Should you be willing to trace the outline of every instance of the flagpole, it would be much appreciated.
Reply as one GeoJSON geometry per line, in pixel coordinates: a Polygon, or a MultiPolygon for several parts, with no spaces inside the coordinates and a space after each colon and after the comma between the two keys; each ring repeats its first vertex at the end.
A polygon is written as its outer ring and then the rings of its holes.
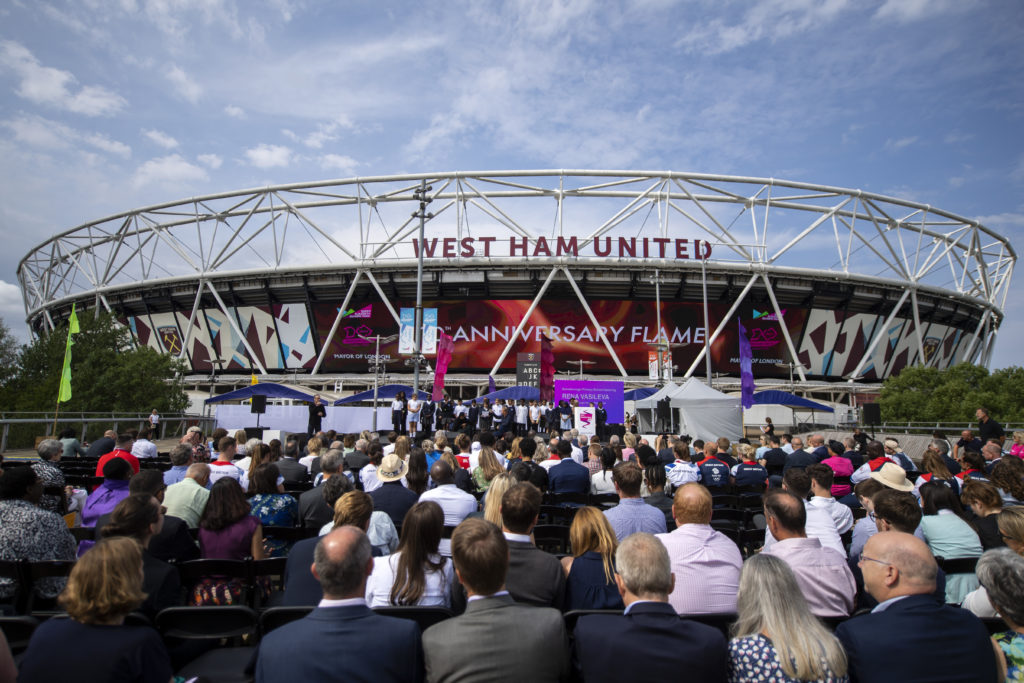
{"type": "Polygon", "coordinates": [[[79,328],[75,304],[73,304],[71,314],[68,320],[68,326],[69,326],[63,363],[55,410],[53,426],[53,433],[55,437],[57,433],[57,424],[59,413],[59,406],[62,401],[70,400],[72,396],[71,387],[71,370],[70,365],[71,357],[72,335],[79,332],[79,328]]]}

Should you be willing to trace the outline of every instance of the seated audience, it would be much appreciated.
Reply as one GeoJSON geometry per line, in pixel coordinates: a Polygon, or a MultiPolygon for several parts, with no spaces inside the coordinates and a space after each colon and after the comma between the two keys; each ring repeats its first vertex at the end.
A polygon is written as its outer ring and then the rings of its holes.
{"type": "Polygon", "coordinates": [[[846,497],[851,495],[853,490],[849,481],[855,469],[850,457],[846,456],[845,444],[832,440],[827,443],[828,457],[822,460],[820,464],[827,466],[833,471],[834,477],[843,477],[847,483],[834,482],[831,488],[831,495],[845,504],[852,504],[855,500],[842,500],[846,497]]]}
{"type": "MultiPolygon", "coordinates": [[[[491,444],[483,443],[478,456],[478,464],[472,471],[473,480],[478,490],[486,491],[490,485],[491,481],[500,473],[504,472],[504,468],[499,461],[491,444]]],[[[486,431],[480,438],[487,442],[486,437],[489,437],[493,445],[493,435],[486,431]]]]}
{"type": "Polygon", "coordinates": [[[1010,630],[993,636],[993,640],[999,649],[997,660],[1003,680],[1018,681],[1024,678],[1024,557],[1007,548],[989,551],[982,556],[977,565],[977,575],[982,586],[987,590],[989,601],[1010,630]]]}
{"type": "Polygon", "coordinates": [[[138,610],[152,620],[161,609],[181,605],[181,585],[177,569],[149,552],[148,547],[152,538],[161,532],[165,519],[163,506],[150,493],[134,493],[119,503],[111,514],[108,523],[103,526],[101,534],[103,538],[128,537],[138,543],[142,553],[143,580],[142,589],[146,596],[138,610]]]}
{"type": "MultiPolygon", "coordinates": [[[[1004,509],[997,517],[999,535],[1006,541],[1006,546],[1012,551],[1024,557],[1024,506],[1014,506],[1004,509]]],[[[968,594],[961,606],[980,617],[993,617],[997,616],[996,612],[989,599],[986,588],[982,586],[968,594]]]]}
{"type": "Polygon", "coordinates": [[[536,440],[532,438],[523,438],[519,444],[519,450],[521,461],[517,463],[510,462],[509,473],[514,469],[519,469],[524,473],[517,476],[517,480],[530,482],[543,492],[548,490],[549,478],[547,470],[535,461],[534,457],[538,451],[538,445],[536,440]]]}
{"type": "Polygon", "coordinates": [[[707,488],[723,488],[729,485],[731,466],[727,464],[717,457],[718,449],[716,442],[711,441],[704,445],[704,457],[697,463],[700,475],[700,480],[707,488]]]}
{"type": "MultiPolygon", "coordinates": [[[[455,472],[447,457],[443,457],[431,467],[430,476],[436,487],[427,491],[420,496],[420,501],[432,501],[438,503],[445,513],[445,527],[454,528],[468,516],[477,510],[477,501],[475,497],[459,488],[455,484],[455,472]]],[[[450,539],[442,538],[439,549],[441,554],[445,556],[451,556],[450,539]]]]}
{"type": "Polygon", "coordinates": [[[674,490],[688,483],[700,482],[700,468],[693,462],[694,457],[685,441],[678,441],[673,447],[674,461],[665,465],[667,481],[671,484],[674,490]]]}
{"type": "Polygon", "coordinates": [[[509,557],[505,584],[510,595],[518,603],[563,608],[565,596],[565,576],[557,557],[539,549],[534,545],[531,534],[539,516],[542,494],[530,483],[519,483],[510,488],[502,497],[501,510],[502,528],[509,550],[509,557]]]}
{"type": "Polygon", "coordinates": [[[237,444],[234,437],[226,436],[217,443],[218,451],[217,458],[210,462],[210,484],[216,484],[220,479],[227,478],[234,480],[244,492],[248,483],[245,479],[246,472],[240,467],[231,462],[236,455],[237,444]]]}
{"type": "Polygon", "coordinates": [[[643,482],[643,472],[639,465],[633,462],[625,462],[617,464],[613,471],[613,482],[620,501],[616,506],[603,511],[615,532],[616,538],[620,542],[633,533],[639,532],[652,533],[665,533],[667,529],[664,513],[659,509],[647,504],[641,497],[641,490],[643,482]]]}
{"type": "Polygon", "coordinates": [[[955,494],[960,495],[960,482],[950,471],[942,458],[937,452],[930,450],[925,452],[921,462],[921,474],[915,481],[914,493],[920,500],[920,489],[923,484],[930,482],[941,483],[951,488],[955,494]]]}
{"type": "Polygon", "coordinates": [[[167,509],[167,515],[181,519],[191,528],[196,528],[208,502],[210,491],[208,490],[210,469],[209,465],[205,463],[194,463],[188,467],[186,475],[179,483],[169,485],[164,494],[164,505],[167,509]]]}
{"type": "Polygon", "coordinates": [[[645,469],[644,476],[648,494],[643,499],[645,503],[662,511],[666,520],[666,529],[675,527],[672,518],[672,497],[665,494],[665,488],[667,484],[667,478],[665,468],[660,462],[651,464],[645,469]]]}
{"type": "Polygon", "coordinates": [[[35,470],[44,489],[44,493],[39,502],[39,507],[63,515],[68,511],[68,498],[65,490],[66,482],[63,472],[58,465],[63,453],[64,447],[60,442],[54,439],[44,439],[38,444],[37,451],[39,459],[31,463],[31,467],[35,470]]]}
{"type": "Polygon", "coordinates": [[[986,472],[986,462],[983,456],[978,452],[968,450],[963,452],[960,460],[963,470],[955,476],[963,482],[972,479],[988,481],[988,476],[986,472]]]}
{"type": "Polygon", "coordinates": [[[125,433],[117,436],[116,443],[116,447],[111,451],[102,455],[97,462],[97,466],[94,475],[98,477],[103,476],[103,470],[108,461],[114,458],[120,458],[126,460],[130,465],[132,470],[132,474],[138,473],[140,467],[138,459],[130,453],[134,443],[133,435],[125,433]]]}
{"type": "Polygon", "coordinates": [[[590,492],[591,486],[591,476],[589,470],[584,466],[575,461],[572,457],[572,444],[567,440],[560,440],[556,447],[559,460],[548,469],[549,481],[549,490],[553,493],[571,493],[586,494],[590,492]]]}
{"type": "Polygon", "coordinates": [[[886,488],[883,484],[873,479],[869,478],[854,486],[854,493],[860,504],[867,512],[866,516],[856,521],[853,531],[851,544],[848,555],[851,561],[856,561],[859,557],[864,545],[869,537],[875,534],[878,530],[873,514],[872,499],[874,495],[886,488]]]}
{"type": "Polygon", "coordinates": [[[58,439],[62,445],[62,459],[80,458],[87,455],[87,451],[82,446],[76,435],[76,431],[69,427],[60,432],[58,439]]]}
{"type": "Polygon", "coordinates": [[[509,554],[508,542],[495,526],[483,520],[467,519],[455,530],[450,541],[456,575],[469,597],[465,613],[432,626],[424,631],[422,639],[428,681],[443,683],[458,681],[490,681],[514,679],[525,681],[552,682],[566,679],[569,671],[568,645],[562,615],[554,609],[516,604],[505,588],[509,554]]]}
{"type": "MultiPolygon", "coordinates": [[[[427,488],[429,484],[429,474],[426,456],[424,450],[418,447],[413,447],[407,459],[408,471],[405,477],[402,481],[403,485],[417,497],[423,493],[427,488]]],[[[430,441],[424,441],[425,445],[431,443],[430,441]]]]}
{"type": "MultiPolygon", "coordinates": [[[[837,530],[835,521],[829,511],[820,507],[811,507],[807,499],[811,491],[811,479],[804,468],[789,468],[783,476],[783,489],[788,491],[804,502],[806,513],[806,519],[805,530],[808,537],[818,539],[823,547],[829,547],[842,554],[846,552],[837,530]]],[[[766,528],[764,550],[769,550],[777,541],[770,528],[766,528]]]]}
{"type": "Polygon", "coordinates": [[[280,458],[276,462],[282,477],[284,477],[286,483],[299,484],[309,481],[309,472],[302,464],[298,462],[298,441],[294,437],[290,437],[285,441],[284,451],[280,458]]]}
{"type": "Polygon", "coordinates": [[[512,471],[499,474],[492,481],[483,500],[483,510],[473,513],[468,517],[476,517],[485,519],[500,528],[502,524],[501,517],[501,502],[504,495],[510,488],[520,482],[512,473],[524,471],[514,465],[512,471]]]}
{"type": "Polygon", "coordinates": [[[599,470],[591,475],[591,482],[590,493],[597,494],[615,493],[615,489],[613,479],[613,470],[616,463],[615,453],[611,448],[603,449],[597,444],[598,459],[597,460],[600,466],[599,470]]]}
{"type": "Polygon", "coordinates": [[[729,682],[736,683],[751,681],[807,681],[832,682],[847,681],[847,657],[840,642],[815,618],[802,592],[803,587],[788,563],[771,554],[760,554],[752,557],[745,563],[741,575],[737,600],[738,619],[733,627],[734,637],[729,644],[729,682]]]}
{"type": "Polygon", "coordinates": [[[880,442],[873,440],[868,442],[865,448],[865,453],[867,460],[864,464],[857,468],[851,476],[851,482],[855,485],[871,477],[872,473],[878,472],[883,468],[885,464],[895,464],[895,462],[888,457],[884,445],[880,442]]]}
{"type": "MultiPolygon", "coordinates": [[[[934,556],[951,559],[979,557],[983,551],[978,535],[964,519],[964,512],[957,496],[948,486],[938,482],[929,482],[921,487],[923,517],[921,523],[921,527],[926,543],[934,556]]],[[[972,573],[959,573],[946,576],[946,601],[953,604],[960,604],[969,592],[978,587],[977,577],[972,573]]]]}
{"type": "Polygon", "coordinates": [[[712,515],[712,497],[710,491],[700,484],[690,483],[677,490],[673,502],[673,515],[677,527],[674,532],[656,535],[667,549],[675,579],[675,585],[669,596],[669,603],[682,615],[734,612],[742,560],[739,549],[733,541],[710,526],[712,515]]]}
{"type": "Polygon", "coordinates": [[[168,486],[178,483],[184,479],[187,471],[193,460],[191,447],[185,444],[177,444],[170,451],[169,456],[171,468],[163,472],[164,483],[168,486]]]}
{"type": "Polygon", "coordinates": [[[615,553],[616,565],[615,584],[625,607],[624,615],[593,615],[581,617],[576,623],[573,663],[581,679],[589,682],[648,680],[724,681],[726,673],[726,650],[724,637],[718,629],[679,617],[667,600],[674,587],[671,562],[663,544],[650,534],[637,533],[624,540],[615,553]]]}
{"type": "Polygon", "coordinates": [[[914,536],[899,532],[879,532],[868,540],[859,559],[866,589],[879,603],[871,613],[851,618],[837,626],[836,634],[847,653],[851,681],[995,681],[997,676],[996,656],[986,629],[982,622],[964,610],[937,602],[933,596],[936,585],[937,565],[926,544],[914,536]]]}
{"type": "Polygon", "coordinates": [[[768,479],[768,473],[765,467],[758,463],[756,457],[756,451],[752,445],[740,443],[738,448],[742,461],[731,468],[730,475],[734,485],[743,487],[750,486],[767,485],[768,479]]]}
{"type": "Polygon", "coordinates": [[[139,545],[130,538],[109,538],[101,541],[81,557],[73,568],[59,600],[70,618],[47,620],[36,629],[19,665],[19,680],[26,683],[64,681],[80,683],[105,683],[109,681],[137,681],[151,683],[166,683],[171,680],[172,670],[169,655],[158,633],[150,626],[129,626],[124,624],[125,617],[143,603],[143,559],[139,545]]]}
{"type": "MultiPolygon", "coordinates": [[[[38,507],[38,502],[42,494],[43,487],[34,469],[29,466],[5,469],[0,477],[0,561],[27,561],[74,560],[76,555],[76,544],[64,520],[55,513],[38,507]]],[[[51,599],[57,596],[64,587],[65,578],[46,578],[34,583],[33,589],[40,597],[51,599]]],[[[6,577],[0,577],[0,600],[12,597],[18,588],[14,581],[6,577]]]]}
{"type": "Polygon", "coordinates": [[[1024,504],[1024,461],[1016,457],[1001,458],[989,471],[989,480],[999,491],[1004,505],[1009,506],[1024,504]]]}
{"type": "MultiPolygon", "coordinates": [[[[249,492],[249,501],[251,512],[264,526],[293,527],[298,520],[298,503],[292,495],[283,492],[283,486],[278,483],[279,474],[276,464],[265,463],[257,466],[250,480],[249,492]]],[[[282,557],[287,554],[288,542],[278,539],[271,538],[264,541],[268,557],[282,557]]]]}
{"type": "Polygon", "coordinates": [[[342,472],[344,457],[340,450],[333,449],[327,451],[319,460],[323,479],[313,488],[300,494],[298,502],[298,515],[301,525],[305,528],[314,528],[319,529],[333,521],[333,507],[325,501],[324,490],[327,481],[336,477],[347,479],[342,472]]]}
{"type": "Polygon", "coordinates": [[[148,428],[144,428],[139,432],[138,436],[135,440],[131,452],[138,459],[154,458],[158,457],[157,445],[150,440],[152,433],[148,428]]]}
{"type": "Polygon", "coordinates": [[[823,509],[830,514],[838,532],[840,536],[853,528],[853,517],[851,509],[838,501],[833,497],[832,486],[835,474],[831,468],[823,464],[816,464],[808,467],[806,473],[810,479],[811,497],[807,504],[809,508],[823,509]]]}
{"type": "Polygon", "coordinates": [[[338,679],[403,683],[422,680],[423,670],[419,628],[414,621],[378,615],[368,608],[365,600],[366,584],[374,565],[369,540],[360,529],[344,525],[320,539],[316,545],[312,571],[322,588],[323,597],[315,610],[305,617],[280,627],[265,635],[259,643],[255,667],[255,683],[273,683],[290,680],[326,681],[338,679]]]}
{"type": "MultiPolygon", "coordinates": [[[[617,543],[613,530],[605,517],[597,507],[584,506],[576,513],[570,528],[570,540],[573,556],[560,558],[566,578],[565,610],[585,609],[619,609],[623,607],[622,599],[614,579],[615,573],[614,559],[617,543]]],[[[650,467],[663,474],[664,470],[660,464],[655,464],[650,467]]]]}
{"type": "Polygon", "coordinates": [[[377,476],[378,468],[381,464],[384,454],[382,446],[379,442],[372,442],[369,447],[367,453],[368,462],[359,471],[359,476],[363,491],[369,493],[380,487],[381,483],[377,476]]]}
{"type": "Polygon", "coordinates": [[[1003,506],[1003,502],[997,488],[988,482],[971,479],[964,483],[961,498],[962,503],[970,508],[975,515],[970,523],[979,536],[983,549],[987,550],[1006,546],[999,532],[997,521],[1003,506]]]}
{"type": "Polygon", "coordinates": [[[812,613],[820,617],[836,617],[849,615],[853,609],[856,588],[854,578],[847,564],[844,554],[832,548],[823,546],[818,538],[808,538],[805,528],[808,511],[801,500],[788,491],[773,489],[764,495],[764,509],[768,527],[778,542],[763,551],[785,561],[792,571],[812,613]]]}
{"type": "Polygon", "coordinates": [[[312,436],[306,443],[306,449],[307,455],[299,458],[298,462],[306,468],[309,473],[313,474],[313,468],[314,464],[321,455],[325,445],[318,436],[312,436]]]}
{"type": "Polygon", "coordinates": [[[368,493],[374,501],[374,509],[388,513],[396,528],[400,527],[406,514],[417,501],[419,494],[403,486],[402,479],[409,473],[409,463],[403,460],[397,455],[393,453],[383,458],[377,472],[377,477],[382,485],[368,493]]]}
{"type": "Polygon", "coordinates": [[[438,549],[444,524],[444,514],[438,504],[429,501],[414,504],[406,514],[403,524],[398,548],[393,554],[374,558],[374,566],[366,586],[366,602],[371,607],[395,605],[420,605],[449,607],[451,603],[451,591],[455,580],[451,560],[439,555],[438,549]]]}
{"type": "MultiPolygon", "coordinates": [[[[238,482],[230,477],[223,477],[212,486],[208,502],[199,523],[200,554],[202,558],[236,560],[243,560],[249,557],[258,560],[264,559],[262,527],[258,519],[251,514],[251,509],[238,482]]],[[[242,600],[245,580],[205,578],[191,588],[191,605],[214,605],[237,604],[242,600]]]]}
{"type": "Polygon", "coordinates": [[[118,503],[129,495],[129,481],[133,474],[130,464],[122,458],[111,458],[103,468],[104,482],[90,494],[82,510],[81,523],[82,527],[95,527],[96,523],[100,516],[111,512],[118,503]]]}

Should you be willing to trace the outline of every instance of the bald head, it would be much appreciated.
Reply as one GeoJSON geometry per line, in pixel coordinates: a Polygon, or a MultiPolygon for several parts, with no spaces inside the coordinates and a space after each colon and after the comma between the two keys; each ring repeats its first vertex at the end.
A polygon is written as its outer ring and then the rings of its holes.
{"type": "Polygon", "coordinates": [[[345,525],[336,528],[320,539],[315,549],[312,573],[320,581],[325,599],[344,599],[364,596],[367,579],[373,570],[372,548],[369,540],[364,532],[356,527],[345,525]]]}
{"type": "Polygon", "coordinates": [[[799,437],[793,437],[790,442],[794,450],[801,450],[803,447],[803,440],[799,437]]]}
{"type": "Polygon", "coordinates": [[[430,472],[430,477],[438,486],[450,484],[454,483],[454,473],[449,464],[442,459],[438,459],[431,467],[430,472]]]}
{"type": "Polygon", "coordinates": [[[205,463],[195,463],[190,465],[186,471],[185,477],[194,480],[201,486],[205,487],[209,481],[210,475],[210,466],[205,463]]]}
{"type": "Polygon", "coordinates": [[[896,597],[907,595],[930,594],[936,590],[937,565],[927,545],[914,535],[896,531],[878,532],[869,539],[864,548],[860,563],[867,591],[880,602],[896,597]]]}
{"type": "Polygon", "coordinates": [[[995,443],[989,442],[984,445],[982,449],[982,455],[984,456],[985,460],[990,462],[1001,458],[1002,454],[1000,446],[995,443]]]}
{"type": "Polygon", "coordinates": [[[708,489],[697,483],[688,483],[679,488],[674,495],[672,509],[674,518],[678,526],[685,524],[709,524],[712,516],[712,497],[708,489]]]}

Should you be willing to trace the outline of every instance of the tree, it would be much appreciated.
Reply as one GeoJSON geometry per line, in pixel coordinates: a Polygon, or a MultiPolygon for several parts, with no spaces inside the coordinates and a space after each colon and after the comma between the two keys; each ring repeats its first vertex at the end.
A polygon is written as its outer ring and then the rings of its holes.
{"type": "Polygon", "coordinates": [[[999,422],[1024,422],[1024,397],[1019,390],[1024,380],[1024,369],[1015,367],[989,372],[986,368],[964,363],[941,370],[923,367],[910,367],[885,380],[879,401],[883,420],[893,422],[948,422],[969,423],[975,420],[975,411],[980,407],[986,407],[999,422]]]}
{"type": "Polygon", "coordinates": [[[17,375],[19,366],[19,346],[17,341],[1,318],[0,320],[0,388],[7,386],[17,375]]]}
{"type": "MultiPolygon", "coordinates": [[[[188,406],[188,398],[181,384],[173,380],[185,371],[184,363],[171,355],[160,353],[150,348],[134,346],[129,331],[109,314],[94,315],[90,312],[79,315],[80,332],[73,337],[72,358],[72,399],[60,405],[60,412],[148,413],[153,407],[162,413],[181,412],[188,406]]],[[[18,359],[16,375],[4,387],[2,398],[5,406],[15,411],[30,412],[53,411],[56,403],[67,337],[67,325],[22,347],[18,359]]]]}

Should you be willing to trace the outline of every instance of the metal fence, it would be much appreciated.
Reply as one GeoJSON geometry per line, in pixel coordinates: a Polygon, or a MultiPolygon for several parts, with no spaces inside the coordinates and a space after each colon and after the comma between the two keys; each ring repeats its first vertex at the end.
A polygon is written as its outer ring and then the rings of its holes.
{"type": "MultiPolygon", "coordinates": [[[[2,430],[0,437],[0,453],[6,452],[9,446],[20,448],[32,448],[40,437],[55,437],[54,431],[58,433],[69,426],[74,428],[79,439],[84,442],[91,434],[100,435],[109,429],[119,433],[123,430],[140,429],[148,425],[149,413],[62,412],[56,415],[56,429],[54,412],[0,412],[0,423],[2,430]]],[[[198,425],[206,432],[212,430],[215,421],[213,417],[180,413],[160,415],[158,439],[174,438],[182,436],[190,425],[198,425]]]]}

